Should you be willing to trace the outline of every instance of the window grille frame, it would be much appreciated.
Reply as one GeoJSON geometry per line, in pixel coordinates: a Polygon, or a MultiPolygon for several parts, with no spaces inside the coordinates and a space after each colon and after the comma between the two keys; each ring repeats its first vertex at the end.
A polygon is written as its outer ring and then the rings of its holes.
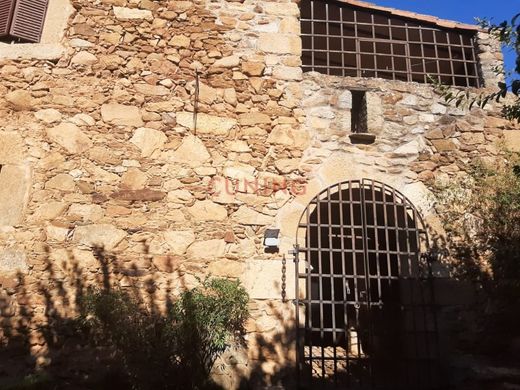
{"type": "Polygon", "coordinates": [[[446,84],[459,87],[474,87],[479,88],[483,86],[477,50],[476,34],[470,30],[441,28],[425,22],[387,14],[383,12],[354,6],[335,1],[317,0],[302,0],[301,6],[302,67],[304,72],[315,71],[330,75],[360,77],[372,77],[411,82],[428,83],[429,75],[446,84]],[[384,36],[386,30],[389,39],[376,38],[377,34],[384,36]],[[378,52],[378,48],[385,48],[387,54],[378,52]],[[362,48],[372,46],[372,51],[362,48]],[[374,65],[367,67],[367,62],[374,65]],[[388,64],[387,68],[383,69],[384,64],[388,64]],[[368,14],[370,21],[366,22],[368,14]],[[382,18],[387,23],[381,23],[382,18]],[[348,46],[354,42],[355,46],[348,46]],[[359,32],[371,32],[365,34],[359,32]]]}

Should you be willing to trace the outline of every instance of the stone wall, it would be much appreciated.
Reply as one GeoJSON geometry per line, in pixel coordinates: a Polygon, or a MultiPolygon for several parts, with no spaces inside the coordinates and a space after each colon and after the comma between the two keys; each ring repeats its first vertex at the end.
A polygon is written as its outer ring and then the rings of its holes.
{"type": "MultiPolygon", "coordinates": [[[[281,300],[284,288],[288,299],[295,296],[290,258],[286,265],[287,285],[282,285],[282,255],[295,244],[298,218],[309,200],[321,190],[338,181],[364,177],[378,179],[404,192],[419,208],[434,229],[440,229],[428,196],[428,186],[434,179],[445,180],[463,172],[470,160],[477,157],[496,158],[503,129],[513,138],[519,133],[500,117],[498,107],[468,112],[444,106],[429,86],[410,83],[332,77],[302,72],[297,3],[277,2],[106,0],[96,2],[73,0],[74,13],[65,34],[66,54],[57,61],[31,60],[0,60],[0,226],[0,268],[2,332],[5,343],[16,333],[26,332],[35,365],[49,364],[50,349],[37,325],[74,314],[76,295],[89,285],[115,284],[140,291],[162,307],[166,292],[196,285],[198,276],[210,275],[240,278],[250,293],[252,317],[248,325],[249,352],[229,352],[222,361],[227,368],[218,377],[227,389],[239,385],[240,376],[256,375],[267,384],[279,377],[295,358],[292,347],[294,306],[281,300]],[[377,136],[373,145],[353,145],[350,141],[351,88],[367,88],[369,130],[377,136]],[[282,228],[281,254],[264,254],[263,231],[269,226],[282,228]],[[194,119],[196,71],[200,78],[198,113],[194,119]]],[[[499,59],[497,45],[487,44],[494,61],[499,59]]]]}
{"type": "Polygon", "coordinates": [[[503,131],[517,134],[513,124],[501,118],[491,105],[487,110],[473,109],[470,113],[444,104],[428,85],[367,79],[353,79],[307,73],[301,83],[300,97],[305,120],[302,125],[310,139],[310,144],[299,163],[299,169],[307,173],[307,191],[285,206],[278,218],[283,233],[289,237],[288,242],[294,242],[295,224],[287,216],[299,217],[312,197],[322,189],[341,181],[366,177],[384,182],[399,190],[414,203],[428,223],[434,227],[432,234],[441,233],[438,219],[432,207],[434,199],[428,188],[436,182],[448,182],[468,169],[471,162],[479,158],[490,163],[502,152],[503,131]],[[351,107],[350,90],[366,88],[369,132],[376,135],[375,143],[367,145],[354,145],[349,137],[351,124],[349,111],[351,107]]]}

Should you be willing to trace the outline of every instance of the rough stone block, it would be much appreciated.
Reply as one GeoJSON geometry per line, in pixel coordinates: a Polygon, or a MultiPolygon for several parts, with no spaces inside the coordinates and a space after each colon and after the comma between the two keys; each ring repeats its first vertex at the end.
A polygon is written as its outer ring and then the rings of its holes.
{"type": "Polygon", "coordinates": [[[45,184],[45,189],[64,191],[69,192],[74,191],[75,185],[73,177],[68,174],[59,174],[49,179],[45,184]]]}
{"type": "Polygon", "coordinates": [[[239,66],[240,60],[240,59],[237,55],[234,55],[226,57],[216,60],[213,66],[216,67],[231,68],[239,66]]]}
{"type": "Polygon", "coordinates": [[[299,35],[301,32],[301,26],[299,20],[295,17],[290,17],[290,16],[282,19],[280,23],[279,30],[281,33],[285,33],[299,35]]]}
{"type": "Polygon", "coordinates": [[[137,146],[141,151],[141,157],[148,157],[152,155],[156,150],[161,150],[167,140],[166,135],[161,131],[149,128],[138,128],[134,133],[133,137],[130,140],[130,142],[137,146]]]}
{"type": "Polygon", "coordinates": [[[74,218],[79,218],[85,221],[97,222],[99,220],[103,218],[104,214],[103,208],[101,206],[94,204],[72,204],[69,209],[67,213],[69,217],[74,218]]]}
{"type": "MultiPolygon", "coordinates": [[[[283,268],[281,256],[280,259],[272,260],[251,259],[246,261],[243,273],[240,277],[242,284],[252,299],[282,299],[282,284],[283,268]]],[[[286,277],[285,294],[285,299],[296,299],[294,278],[295,268],[293,261],[287,261],[285,272],[286,277]]]]}
{"type": "Polygon", "coordinates": [[[197,241],[190,245],[187,251],[187,256],[191,258],[196,259],[208,260],[218,258],[223,256],[225,252],[226,244],[224,240],[220,239],[212,239],[214,240],[197,241]]]}
{"type": "Polygon", "coordinates": [[[35,117],[39,120],[43,121],[45,123],[50,124],[52,123],[61,121],[62,117],[61,113],[58,110],[54,109],[44,109],[40,110],[35,113],[35,117]]]}
{"type": "Polygon", "coordinates": [[[382,132],[384,124],[384,118],[383,105],[380,97],[376,93],[370,92],[366,92],[367,116],[367,127],[369,133],[378,135],[382,132]]]}
{"type": "Polygon", "coordinates": [[[284,35],[276,33],[264,33],[259,36],[258,42],[258,49],[262,51],[267,53],[280,54],[288,54],[300,56],[302,49],[302,43],[300,38],[296,35],[284,35]]]}
{"type": "Polygon", "coordinates": [[[150,21],[153,20],[153,16],[151,10],[143,10],[135,8],[131,8],[121,7],[114,6],[113,8],[115,17],[119,20],[125,21],[132,20],[146,20],[150,21]]]}
{"type": "Polygon", "coordinates": [[[175,47],[182,48],[189,48],[191,42],[190,38],[184,35],[176,35],[172,37],[172,38],[169,42],[169,44],[175,47]]]}
{"type": "Polygon", "coordinates": [[[265,68],[264,64],[260,62],[254,62],[250,61],[248,62],[243,62],[241,68],[243,73],[249,76],[260,76],[262,75],[265,68]]]}
{"type": "Polygon", "coordinates": [[[30,219],[36,222],[46,220],[51,220],[56,218],[62,214],[68,206],[68,204],[64,202],[58,201],[49,202],[39,205],[36,211],[31,215],[30,219]]]}
{"type": "Polygon", "coordinates": [[[271,119],[269,115],[257,112],[250,112],[242,114],[239,117],[239,122],[241,125],[248,126],[252,126],[262,124],[271,124],[271,119]]]}
{"type": "Polygon", "coordinates": [[[148,176],[138,168],[130,168],[122,175],[120,185],[122,189],[137,190],[144,189],[148,180],[148,176]]]}
{"type": "Polygon", "coordinates": [[[56,222],[48,223],[45,229],[46,235],[47,240],[51,241],[64,242],[67,238],[70,229],[68,224],[56,222]]]}
{"type": "Polygon", "coordinates": [[[193,206],[187,209],[188,212],[195,221],[219,221],[223,220],[227,218],[227,212],[226,208],[215,203],[209,200],[205,200],[196,202],[193,206]]]}
{"type": "Polygon", "coordinates": [[[170,90],[167,88],[161,85],[152,85],[144,83],[140,83],[138,84],[134,84],[134,89],[135,87],[136,92],[147,96],[164,96],[169,94],[170,90]]]}
{"type": "Polygon", "coordinates": [[[203,83],[200,83],[199,88],[199,98],[202,103],[209,104],[213,103],[217,98],[217,90],[203,83]]]}
{"type": "Polygon", "coordinates": [[[76,65],[86,65],[86,66],[95,64],[98,62],[98,58],[93,54],[86,51],[80,51],[72,57],[71,62],[71,64],[76,65]]]}
{"type": "Polygon", "coordinates": [[[2,131],[0,134],[0,165],[11,164],[21,164],[23,160],[24,152],[24,145],[23,140],[21,136],[18,132],[10,131],[2,131]]]}
{"type": "Polygon", "coordinates": [[[7,102],[9,107],[16,111],[23,111],[32,110],[34,107],[34,100],[29,92],[24,90],[14,90],[14,91],[7,93],[4,97],[7,102]]]}
{"type": "Polygon", "coordinates": [[[165,198],[167,194],[165,192],[147,189],[141,189],[139,190],[122,190],[115,192],[111,194],[111,198],[128,201],[149,201],[147,202],[159,201],[165,198]]]}
{"type": "Polygon", "coordinates": [[[261,4],[265,13],[269,15],[286,16],[294,16],[296,17],[300,15],[300,11],[296,3],[291,3],[265,2],[261,4]]]}
{"type": "Polygon", "coordinates": [[[195,235],[193,230],[170,230],[165,232],[164,233],[164,240],[171,250],[171,253],[175,255],[184,255],[187,249],[195,240],[195,235]]]}
{"type": "Polygon", "coordinates": [[[292,172],[298,169],[299,163],[300,161],[297,159],[277,159],[275,162],[275,166],[278,170],[279,172],[283,174],[287,174],[292,172]]]}
{"type": "Polygon", "coordinates": [[[505,147],[511,151],[520,152],[520,130],[506,130],[505,129],[504,134],[505,147]]]}
{"type": "Polygon", "coordinates": [[[260,213],[246,206],[242,206],[232,215],[232,219],[237,223],[244,225],[256,225],[263,226],[271,224],[273,221],[273,217],[260,213]]]}
{"type": "Polygon", "coordinates": [[[431,142],[438,152],[445,152],[457,150],[457,145],[451,140],[440,139],[438,140],[432,140],[431,142]]]}
{"type": "MultiPolygon", "coordinates": [[[[235,119],[199,113],[197,116],[196,130],[202,134],[227,135],[231,129],[235,126],[237,122],[235,119]]],[[[176,114],[177,124],[178,124],[194,131],[194,114],[190,112],[181,112],[176,114]]]]}
{"type": "Polygon", "coordinates": [[[180,146],[175,151],[166,153],[163,158],[173,162],[184,164],[194,167],[198,167],[207,161],[211,157],[204,144],[199,138],[189,134],[183,140],[180,146]]]}
{"type": "Polygon", "coordinates": [[[1,273],[7,273],[28,272],[28,266],[26,260],[26,254],[22,251],[17,249],[12,248],[0,249],[0,269],[1,273]]]}
{"type": "Polygon", "coordinates": [[[273,71],[273,77],[276,79],[290,81],[297,81],[302,80],[303,76],[302,68],[298,67],[280,66],[276,66],[273,71]]]}
{"type": "Polygon", "coordinates": [[[29,166],[4,165],[0,171],[0,226],[5,225],[19,225],[23,220],[24,211],[28,201],[31,185],[31,170],[29,166]]]}
{"type": "Polygon", "coordinates": [[[462,133],[461,138],[461,142],[462,142],[468,145],[473,145],[484,144],[485,142],[485,138],[483,133],[462,133]]]}
{"type": "Polygon", "coordinates": [[[223,259],[211,262],[208,267],[208,273],[214,276],[218,277],[237,278],[242,276],[244,272],[245,268],[245,263],[238,261],[223,259]]]}
{"type": "Polygon", "coordinates": [[[47,135],[51,141],[60,145],[71,154],[82,153],[92,147],[92,143],[89,137],[74,124],[70,123],[62,123],[54,128],[47,129],[47,135]]]}
{"type": "Polygon", "coordinates": [[[93,225],[77,226],[74,233],[74,241],[87,246],[94,247],[99,247],[106,250],[112,250],[126,237],[127,233],[123,230],[109,224],[91,224],[93,225]]]}
{"type": "Polygon", "coordinates": [[[175,0],[177,1],[169,2],[168,5],[169,9],[180,13],[185,12],[192,8],[194,6],[193,2],[189,1],[175,0]]]}
{"type": "Polygon", "coordinates": [[[142,117],[138,107],[112,103],[102,105],[101,112],[102,118],[104,122],[109,123],[116,125],[133,126],[138,127],[143,126],[144,122],[142,121],[142,117]]]}
{"type": "MultiPolygon", "coordinates": [[[[236,179],[240,181],[248,180],[253,181],[254,179],[255,167],[247,164],[243,164],[234,162],[227,162],[223,170],[223,175],[231,179],[236,179]]],[[[239,183],[239,188],[240,186],[243,183],[239,183]]]]}
{"type": "Polygon", "coordinates": [[[338,108],[343,109],[348,109],[348,110],[352,109],[352,95],[351,91],[347,90],[341,93],[338,97],[337,104],[338,108]]]}
{"type": "Polygon", "coordinates": [[[276,126],[269,135],[267,139],[268,143],[304,148],[308,145],[309,141],[309,137],[306,131],[283,126],[276,126]]]}

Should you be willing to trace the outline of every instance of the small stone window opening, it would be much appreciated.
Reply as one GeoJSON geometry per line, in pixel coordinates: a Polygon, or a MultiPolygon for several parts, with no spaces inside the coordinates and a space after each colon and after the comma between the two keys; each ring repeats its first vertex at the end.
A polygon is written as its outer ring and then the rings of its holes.
{"type": "Polygon", "coordinates": [[[22,43],[26,42],[33,43],[37,43],[41,40],[43,28],[48,7],[49,0],[0,0],[0,41],[11,43],[22,43]]]}
{"type": "Polygon", "coordinates": [[[354,133],[368,133],[367,111],[366,94],[364,91],[351,91],[352,97],[351,125],[351,131],[354,133]]]}
{"type": "Polygon", "coordinates": [[[350,139],[353,144],[372,144],[375,140],[375,135],[368,132],[368,114],[366,92],[353,90],[351,91],[352,97],[351,122],[351,130],[350,139]]]}

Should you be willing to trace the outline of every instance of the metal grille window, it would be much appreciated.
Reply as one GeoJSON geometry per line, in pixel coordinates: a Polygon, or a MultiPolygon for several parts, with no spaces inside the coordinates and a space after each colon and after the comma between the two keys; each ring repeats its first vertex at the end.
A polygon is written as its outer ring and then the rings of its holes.
{"type": "Polygon", "coordinates": [[[370,11],[332,1],[316,0],[301,0],[301,23],[303,47],[303,71],[315,71],[330,75],[360,77],[375,77],[387,79],[428,83],[428,75],[440,79],[444,84],[466,87],[481,87],[475,44],[475,34],[470,31],[455,29],[446,29],[409,19],[393,16],[389,16],[382,12],[370,11]]]}
{"type": "Polygon", "coordinates": [[[41,39],[43,28],[48,6],[48,0],[0,0],[0,39],[9,42],[13,41],[38,43],[41,39]]]}

